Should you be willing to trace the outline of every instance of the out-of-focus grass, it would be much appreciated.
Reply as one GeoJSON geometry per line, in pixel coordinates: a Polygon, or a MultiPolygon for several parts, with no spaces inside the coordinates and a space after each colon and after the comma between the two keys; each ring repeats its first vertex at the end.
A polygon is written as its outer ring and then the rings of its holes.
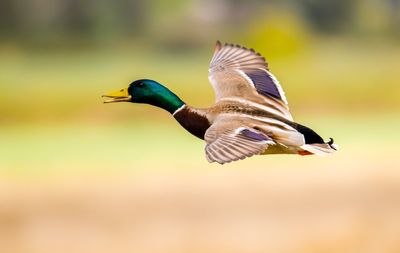
{"type": "MultiPolygon", "coordinates": [[[[130,170],[157,168],[205,168],[209,165],[204,158],[203,143],[182,130],[167,113],[147,105],[119,104],[103,105],[99,96],[107,91],[121,88],[136,78],[152,78],[165,84],[191,105],[203,107],[213,103],[214,95],[207,79],[207,69],[212,50],[200,50],[187,53],[169,53],[155,52],[146,47],[137,48],[131,47],[94,49],[70,52],[56,51],[29,51],[11,47],[1,49],[0,76],[1,150],[0,167],[3,175],[58,173],[62,171],[84,171],[92,169],[97,171],[130,170]]],[[[368,159],[389,161],[399,137],[397,133],[399,101],[397,97],[400,88],[397,84],[400,63],[397,59],[400,48],[393,45],[356,45],[351,41],[332,42],[320,44],[289,57],[279,58],[275,55],[268,57],[268,51],[258,50],[268,59],[271,68],[283,85],[296,121],[310,126],[325,138],[333,137],[344,149],[328,160],[287,156],[256,157],[241,163],[234,163],[228,167],[252,166],[263,167],[271,163],[277,166],[290,166],[300,161],[315,161],[314,167],[321,162],[343,161],[351,158],[351,152],[365,155],[368,159]]]]}
{"type": "Polygon", "coordinates": [[[17,121],[42,119],[52,121],[56,119],[65,120],[76,118],[88,111],[88,117],[99,112],[104,113],[104,108],[101,103],[100,94],[128,85],[131,81],[141,78],[151,78],[164,83],[181,95],[190,93],[195,102],[201,100],[195,95],[202,94],[207,94],[211,103],[213,94],[207,83],[207,59],[201,60],[198,55],[192,56],[177,55],[170,56],[133,48],[123,49],[81,50],[69,52],[28,52],[18,49],[2,52],[2,60],[0,64],[1,101],[0,111],[4,120],[8,119],[17,121]],[[203,83],[198,79],[199,75],[203,77],[203,83]]]}
{"type": "MultiPolygon", "coordinates": [[[[109,48],[61,52],[29,51],[11,47],[1,49],[0,74],[0,112],[2,121],[53,120],[86,119],[112,117],[118,113],[118,117],[131,111],[146,115],[148,111],[142,107],[127,107],[113,111],[101,107],[99,96],[103,93],[126,85],[134,79],[143,78],[152,78],[165,84],[189,103],[199,106],[208,106],[215,99],[207,78],[207,70],[212,51],[213,43],[209,49],[184,53],[168,54],[144,48],[126,47],[109,49],[109,48]]],[[[397,96],[400,92],[400,88],[397,84],[399,64],[398,57],[400,50],[399,46],[375,44],[361,45],[353,41],[335,42],[313,43],[313,47],[306,48],[290,57],[279,58],[276,54],[271,53],[265,48],[258,49],[269,61],[271,69],[283,85],[293,111],[319,112],[334,111],[341,113],[351,113],[383,111],[390,111],[400,106],[397,96]]]]}
{"type": "MultiPolygon", "coordinates": [[[[143,122],[138,117],[137,122],[131,121],[117,124],[101,125],[97,126],[92,124],[80,123],[57,125],[24,125],[0,128],[0,138],[2,143],[0,150],[2,156],[0,160],[1,176],[21,177],[54,176],[58,174],[95,173],[117,173],[136,172],[144,170],[191,170],[215,168],[219,165],[209,166],[204,154],[204,142],[192,136],[171,119],[168,123],[159,123],[156,119],[143,122]]],[[[368,118],[364,117],[356,118],[334,116],[319,118],[305,117],[301,122],[305,123],[316,130],[326,139],[332,136],[340,146],[340,151],[329,158],[311,157],[303,157],[288,155],[260,156],[227,165],[223,167],[236,168],[248,167],[257,168],[266,168],[275,167],[288,168],[294,166],[309,168],[335,164],[339,167],[352,167],[351,163],[355,162],[362,166],[368,167],[389,165],[393,166],[398,163],[393,159],[396,155],[396,148],[400,139],[395,126],[400,124],[400,120],[393,115],[385,115],[380,117],[368,118]],[[382,124],[382,122],[391,122],[391,124],[382,124]]]]}

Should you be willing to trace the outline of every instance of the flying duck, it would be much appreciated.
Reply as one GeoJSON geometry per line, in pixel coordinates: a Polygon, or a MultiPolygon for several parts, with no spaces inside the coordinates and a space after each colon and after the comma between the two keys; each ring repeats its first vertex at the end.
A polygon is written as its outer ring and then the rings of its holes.
{"type": "Polygon", "coordinates": [[[311,129],[293,121],[283,89],[277,79],[270,71],[264,57],[252,49],[232,44],[222,44],[217,40],[215,51],[209,67],[209,80],[213,87],[216,97],[216,103],[208,108],[195,108],[185,103],[176,95],[164,86],[154,80],[142,79],[134,81],[126,88],[104,95],[104,103],[127,102],[144,103],[159,107],[167,111],[190,133],[206,142],[205,151],[208,161],[222,164],[250,157],[254,155],[277,154],[319,155],[323,156],[331,154],[338,149],[332,138],[327,143],[315,132],[311,129]]]}

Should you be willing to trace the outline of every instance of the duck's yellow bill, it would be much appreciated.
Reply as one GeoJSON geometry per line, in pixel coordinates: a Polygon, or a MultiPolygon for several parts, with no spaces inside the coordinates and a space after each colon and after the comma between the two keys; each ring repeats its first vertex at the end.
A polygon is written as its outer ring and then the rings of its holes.
{"type": "Polygon", "coordinates": [[[127,101],[131,101],[131,97],[128,92],[128,88],[124,88],[117,91],[111,92],[107,94],[102,95],[102,96],[105,100],[102,102],[107,103],[122,102],[127,101]]]}

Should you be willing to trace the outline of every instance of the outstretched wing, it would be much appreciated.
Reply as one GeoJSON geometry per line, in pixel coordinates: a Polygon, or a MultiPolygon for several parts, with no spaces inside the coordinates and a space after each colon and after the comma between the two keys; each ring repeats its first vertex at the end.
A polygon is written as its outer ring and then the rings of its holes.
{"type": "Polygon", "coordinates": [[[207,158],[209,162],[217,162],[222,164],[234,161],[262,153],[268,146],[275,143],[272,139],[259,131],[250,127],[243,126],[240,121],[232,121],[228,119],[220,119],[213,124],[207,131],[205,134],[205,140],[207,144],[205,148],[207,158]]]}
{"type": "Polygon", "coordinates": [[[216,48],[209,67],[209,79],[215,91],[217,101],[227,98],[237,97],[269,106],[279,107],[286,118],[291,119],[286,98],[282,88],[275,76],[268,70],[268,65],[263,57],[252,49],[248,49],[239,45],[227,44],[223,45],[217,40],[216,48]]]}

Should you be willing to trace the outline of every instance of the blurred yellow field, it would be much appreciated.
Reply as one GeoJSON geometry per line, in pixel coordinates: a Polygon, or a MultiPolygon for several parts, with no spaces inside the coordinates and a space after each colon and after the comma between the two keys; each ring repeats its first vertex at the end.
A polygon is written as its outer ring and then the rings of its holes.
{"type": "MultiPolygon", "coordinates": [[[[189,164],[189,160],[175,161],[177,167],[171,168],[172,158],[166,159],[166,166],[154,168],[140,167],[140,171],[132,172],[139,167],[133,157],[127,170],[113,173],[109,167],[107,174],[94,172],[60,174],[50,177],[21,178],[17,180],[2,180],[0,199],[0,247],[3,252],[152,252],[368,252],[398,252],[400,248],[398,237],[400,225],[399,173],[397,165],[376,157],[371,153],[347,151],[337,157],[321,161],[310,158],[296,160],[282,155],[280,160],[268,157],[259,158],[225,167],[201,166],[202,162],[196,160],[196,164],[189,164]]],[[[165,159],[162,155],[151,160],[165,159]]]]}

